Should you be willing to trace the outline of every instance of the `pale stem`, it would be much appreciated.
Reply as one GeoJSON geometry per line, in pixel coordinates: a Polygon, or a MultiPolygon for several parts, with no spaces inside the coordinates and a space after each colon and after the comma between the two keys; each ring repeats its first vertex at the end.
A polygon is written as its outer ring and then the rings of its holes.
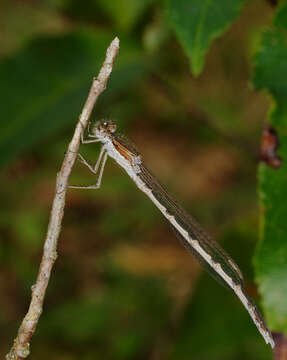
{"type": "Polygon", "coordinates": [[[34,333],[41,314],[46,290],[50,277],[52,268],[57,256],[57,245],[61,227],[64,211],[65,201],[69,177],[77,157],[81,136],[85,129],[94,106],[99,96],[106,88],[107,82],[112,71],[112,68],[119,49],[119,39],[116,37],[111,43],[107,50],[105,60],[101,68],[97,78],[93,79],[91,88],[75,129],[75,131],[66,153],[60,170],[57,175],[55,193],[50,216],[43,252],[42,258],[36,282],[32,287],[32,293],[31,300],[28,311],[19,328],[17,336],[10,351],[6,356],[6,360],[20,360],[26,358],[30,352],[30,340],[34,333]]]}

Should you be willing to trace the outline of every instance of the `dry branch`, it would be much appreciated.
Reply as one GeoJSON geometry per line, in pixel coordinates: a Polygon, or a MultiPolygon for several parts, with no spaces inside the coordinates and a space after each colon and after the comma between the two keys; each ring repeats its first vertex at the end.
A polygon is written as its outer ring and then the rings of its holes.
{"type": "Polygon", "coordinates": [[[107,82],[112,71],[113,64],[119,49],[119,39],[115,38],[107,49],[106,58],[99,73],[98,77],[93,80],[91,88],[75,129],[73,137],[69,145],[60,170],[57,176],[55,193],[46,237],[44,245],[43,254],[36,282],[32,287],[32,294],[29,309],[22,322],[12,348],[6,356],[6,360],[20,360],[26,358],[30,352],[30,340],[34,333],[41,314],[46,290],[50,277],[52,268],[57,256],[57,244],[64,212],[65,201],[69,177],[77,157],[82,132],[85,130],[90,116],[97,99],[101,93],[105,90],[107,82]]]}

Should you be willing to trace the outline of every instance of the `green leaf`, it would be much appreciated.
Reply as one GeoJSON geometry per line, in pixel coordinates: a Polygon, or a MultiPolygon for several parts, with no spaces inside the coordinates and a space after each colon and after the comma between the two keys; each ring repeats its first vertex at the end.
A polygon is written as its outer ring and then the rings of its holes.
{"type": "Polygon", "coordinates": [[[186,307],[181,319],[181,325],[176,334],[170,358],[170,360],[201,359],[223,360],[236,359],[271,360],[271,348],[268,348],[258,333],[254,325],[237,299],[232,294],[222,287],[221,287],[206,274],[204,274],[199,281],[198,287],[186,307]]]}
{"type": "Polygon", "coordinates": [[[227,27],[238,15],[244,1],[245,0],[168,0],[168,16],[170,23],[190,60],[191,66],[191,70],[195,76],[201,73],[204,63],[204,57],[212,40],[223,34],[227,27]]]}
{"type": "MultiPolygon", "coordinates": [[[[0,65],[0,88],[1,108],[0,139],[0,166],[8,162],[22,151],[32,147],[63,129],[69,124],[75,124],[89,90],[93,76],[96,76],[105,57],[107,47],[115,35],[107,33],[83,30],[72,34],[37,39],[15,56],[5,60],[0,65]]],[[[123,89],[127,89],[142,76],[144,67],[143,60],[137,47],[132,41],[121,40],[121,52],[117,60],[108,86],[109,94],[115,93],[123,89]]]]}
{"type": "Polygon", "coordinates": [[[129,31],[137,22],[154,0],[108,0],[110,1],[102,0],[98,0],[98,3],[106,14],[110,16],[115,23],[118,29],[122,31],[129,31]]]}
{"type": "Polygon", "coordinates": [[[87,344],[95,343],[102,353],[106,354],[104,358],[109,359],[137,359],[136,354],[142,353],[149,344],[153,345],[158,333],[162,334],[167,325],[171,308],[169,299],[165,291],[162,280],[132,277],[114,268],[116,274],[112,275],[112,271],[105,272],[106,282],[104,289],[99,289],[95,294],[91,293],[87,294],[81,298],[76,298],[46,312],[40,325],[44,333],[44,339],[53,337],[58,340],[57,334],[61,333],[60,343],[73,344],[78,347],[87,344]]]}
{"type": "Polygon", "coordinates": [[[255,59],[254,83],[257,89],[267,89],[274,99],[275,104],[270,115],[270,126],[277,131],[280,146],[277,154],[283,159],[280,169],[274,169],[264,164],[259,166],[259,191],[261,211],[260,215],[261,229],[261,239],[256,252],[255,262],[256,276],[263,299],[262,300],[268,324],[275,331],[282,331],[287,334],[287,225],[286,217],[287,209],[287,137],[287,105],[286,101],[287,95],[287,6],[286,2],[279,10],[275,18],[274,28],[265,32],[262,38],[261,45],[255,59]]]}
{"type": "MultiPolygon", "coordinates": [[[[238,299],[232,292],[221,286],[204,271],[192,292],[181,316],[180,325],[174,339],[170,360],[200,359],[225,360],[235,359],[272,360],[272,350],[265,343],[248,314],[238,299]]],[[[257,234],[254,224],[253,215],[250,214],[230,223],[224,230],[218,240],[224,249],[232,255],[242,270],[246,282],[247,288],[251,289],[254,285],[249,281],[253,278],[252,273],[251,260],[253,252],[253,241],[257,234]]]]}

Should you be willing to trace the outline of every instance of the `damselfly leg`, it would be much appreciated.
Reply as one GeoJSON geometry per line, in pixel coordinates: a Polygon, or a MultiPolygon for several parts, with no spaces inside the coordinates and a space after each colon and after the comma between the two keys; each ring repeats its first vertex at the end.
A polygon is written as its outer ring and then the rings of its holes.
{"type": "MultiPolygon", "coordinates": [[[[69,188],[88,189],[99,189],[101,185],[102,177],[107,158],[107,153],[104,148],[105,147],[102,147],[96,164],[93,166],[89,164],[81,154],[78,154],[78,160],[82,163],[89,168],[89,170],[95,174],[98,174],[98,178],[96,183],[95,185],[83,186],[78,186],[70,185],[69,188]]],[[[92,139],[91,142],[93,142],[92,139]]]]}
{"type": "Polygon", "coordinates": [[[96,136],[92,134],[90,130],[91,122],[88,123],[87,137],[89,138],[93,138],[91,139],[85,139],[84,137],[85,129],[82,123],[81,122],[82,127],[81,138],[81,143],[84,144],[97,142],[101,141],[97,138],[95,138],[96,136]]]}

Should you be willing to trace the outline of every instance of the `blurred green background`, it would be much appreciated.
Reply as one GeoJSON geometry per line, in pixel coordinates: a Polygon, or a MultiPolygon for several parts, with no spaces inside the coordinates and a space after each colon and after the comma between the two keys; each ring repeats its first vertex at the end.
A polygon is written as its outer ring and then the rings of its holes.
{"type": "MultiPolygon", "coordinates": [[[[107,90],[100,98],[94,111],[93,119],[109,118],[117,121],[119,130],[133,141],[143,155],[146,163],[179,201],[221,244],[239,265],[246,279],[247,290],[257,303],[260,299],[254,280],[252,260],[258,238],[257,168],[259,160],[261,135],[270,104],[270,97],[252,87],[253,58],[263,28],[271,24],[275,9],[270,1],[249,0],[221,38],[215,40],[208,51],[202,73],[197,77],[192,76],[189,62],[171,26],[165,1],[103,0],[54,0],[38,1],[2,0],[0,4],[0,160],[1,170],[0,234],[0,357],[8,352],[30,300],[30,289],[36,278],[55,185],[55,178],[93,78],[97,74],[110,41],[116,36],[120,37],[121,47],[107,90]]],[[[31,343],[31,359],[83,360],[96,359],[165,359],[172,360],[201,359],[271,359],[271,354],[246,311],[234,295],[222,287],[206,274],[180,244],[156,208],[135,186],[122,169],[109,160],[106,166],[101,189],[97,191],[69,190],[57,259],[47,291],[43,313],[31,343]]],[[[93,184],[96,178],[78,163],[72,173],[71,184],[93,184]]],[[[81,153],[94,163],[98,157],[99,145],[81,146],[81,153]]]]}

